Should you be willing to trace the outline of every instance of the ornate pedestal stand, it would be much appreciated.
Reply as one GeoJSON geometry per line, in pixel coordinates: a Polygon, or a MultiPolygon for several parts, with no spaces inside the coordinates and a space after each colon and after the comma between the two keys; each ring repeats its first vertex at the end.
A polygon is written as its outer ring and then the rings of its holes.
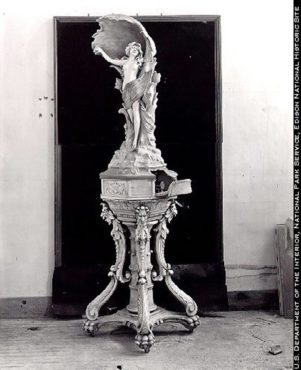
{"type": "Polygon", "coordinates": [[[154,342],[153,328],[164,322],[176,322],[183,325],[192,332],[195,327],[199,325],[199,318],[196,314],[198,309],[194,300],[181,290],[172,280],[173,271],[170,265],[165,261],[164,252],[165,242],[168,232],[167,225],[177,213],[175,202],[175,197],[166,199],[144,200],[106,200],[108,203],[103,203],[102,218],[112,226],[111,234],[114,240],[116,248],[116,262],[111,268],[109,274],[111,280],[105,290],[90,303],[85,311],[87,319],[84,323],[84,330],[93,337],[103,323],[113,322],[130,327],[137,331],[135,342],[145,353],[149,351],[154,342]],[[164,280],[169,290],[185,307],[186,313],[175,313],[156,306],[153,300],[153,281],[162,281],[164,280]],[[129,282],[130,292],[130,300],[127,307],[113,315],[98,317],[99,310],[112,295],[117,287],[118,281],[122,283],[129,282]],[[130,260],[129,271],[124,272],[124,264],[127,251],[126,238],[124,232],[125,226],[130,231],[130,260]],[[152,228],[154,232],[155,242],[154,251],[150,250],[150,241],[152,228]],[[157,265],[157,270],[153,269],[151,257],[153,251],[157,265]]]}
{"type": "Polygon", "coordinates": [[[164,252],[165,242],[168,232],[167,225],[177,213],[175,202],[177,195],[191,193],[190,179],[178,181],[176,172],[168,170],[159,150],[154,136],[157,101],[156,87],[160,80],[160,74],[155,71],[156,61],[156,48],[154,42],[140,22],[133,18],[122,15],[108,15],[98,19],[100,28],[94,35],[92,46],[95,54],[101,56],[117,70],[121,77],[116,79],[115,88],[121,91],[123,103],[119,112],[125,116],[125,139],[120,148],[115,153],[106,171],[101,174],[103,207],[102,218],[112,226],[111,234],[116,246],[116,261],[108,273],[111,279],[105,290],[90,303],[85,311],[87,319],[84,324],[84,329],[93,336],[102,324],[111,321],[133,328],[137,332],[135,343],[147,353],[154,342],[153,328],[164,322],[179,322],[191,331],[199,324],[196,303],[171,280],[173,272],[170,265],[165,261],[164,252]],[[169,290],[185,307],[186,313],[173,313],[156,306],[153,299],[153,282],[164,280],[169,290]],[[98,317],[99,310],[112,295],[117,287],[118,282],[130,284],[130,300],[127,307],[113,315],[98,317]],[[125,259],[128,249],[131,255],[129,270],[124,272],[125,259]],[[151,233],[155,236],[154,251],[150,250],[151,233]],[[128,247],[124,229],[128,229],[130,236],[130,245],[128,247]],[[155,254],[156,268],[151,265],[151,252],[155,254]]]}

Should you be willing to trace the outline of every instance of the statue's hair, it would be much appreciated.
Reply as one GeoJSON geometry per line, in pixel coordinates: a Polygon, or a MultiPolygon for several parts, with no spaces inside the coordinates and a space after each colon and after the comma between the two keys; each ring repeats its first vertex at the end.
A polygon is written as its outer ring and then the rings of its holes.
{"type": "Polygon", "coordinates": [[[136,59],[138,63],[139,67],[141,67],[143,63],[143,54],[141,44],[137,42],[132,42],[128,44],[125,50],[126,55],[129,56],[130,52],[130,49],[134,47],[138,50],[139,54],[136,57],[136,59]]]}

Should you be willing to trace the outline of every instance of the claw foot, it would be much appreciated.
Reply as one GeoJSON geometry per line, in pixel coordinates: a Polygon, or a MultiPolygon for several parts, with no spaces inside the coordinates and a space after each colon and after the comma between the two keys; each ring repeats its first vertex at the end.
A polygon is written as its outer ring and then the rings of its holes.
{"type": "Polygon", "coordinates": [[[141,334],[137,334],[135,338],[135,342],[138,346],[139,348],[143,349],[145,353],[147,353],[149,352],[151,347],[154,343],[154,335],[151,333],[150,333],[146,335],[141,334]]]}
{"type": "Polygon", "coordinates": [[[193,331],[196,327],[200,325],[199,315],[198,317],[198,315],[194,315],[196,316],[189,317],[187,320],[189,324],[189,331],[192,332],[193,332],[193,331]]]}
{"type": "Polygon", "coordinates": [[[86,320],[83,324],[83,330],[89,334],[90,336],[94,337],[97,331],[99,330],[99,326],[97,322],[95,321],[86,320]]]}

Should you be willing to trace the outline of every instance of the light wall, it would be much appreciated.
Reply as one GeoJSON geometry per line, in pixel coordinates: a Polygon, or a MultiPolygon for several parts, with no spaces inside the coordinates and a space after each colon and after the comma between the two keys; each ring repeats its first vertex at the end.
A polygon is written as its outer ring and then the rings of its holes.
{"type": "Polygon", "coordinates": [[[229,290],[264,289],[276,289],[275,270],[275,257],[273,247],[275,224],[285,222],[292,212],[292,1],[284,0],[280,1],[256,0],[251,2],[214,0],[175,2],[154,1],[150,2],[134,1],[86,1],[18,2],[9,0],[1,2],[0,9],[0,67],[0,233],[0,297],[42,297],[51,295],[51,279],[54,266],[54,187],[54,112],[53,31],[52,16],[94,16],[112,13],[123,13],[131,15],[160,15],[214,14],[221,15],[222,37],[223,123],[224,136],[223,153],[224,185],[224,253],[227,270],[227,282],[229,290]]]}

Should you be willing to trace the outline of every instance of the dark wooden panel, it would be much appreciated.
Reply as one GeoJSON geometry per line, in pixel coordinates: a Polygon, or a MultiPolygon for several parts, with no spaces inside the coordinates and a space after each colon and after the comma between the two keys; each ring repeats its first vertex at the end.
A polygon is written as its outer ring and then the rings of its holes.
{"type": "Polygon", "coordinates": [[[293,318],[294,308],[294,283],[293,268],[294,264],[293,237],[293,220],[288,219],[285,225],[277,225],[276,229],[275,242],[275,249],[277,265],[278,291],[279,296],[279,300],[280,314],[288,318],[293,318]]]}

